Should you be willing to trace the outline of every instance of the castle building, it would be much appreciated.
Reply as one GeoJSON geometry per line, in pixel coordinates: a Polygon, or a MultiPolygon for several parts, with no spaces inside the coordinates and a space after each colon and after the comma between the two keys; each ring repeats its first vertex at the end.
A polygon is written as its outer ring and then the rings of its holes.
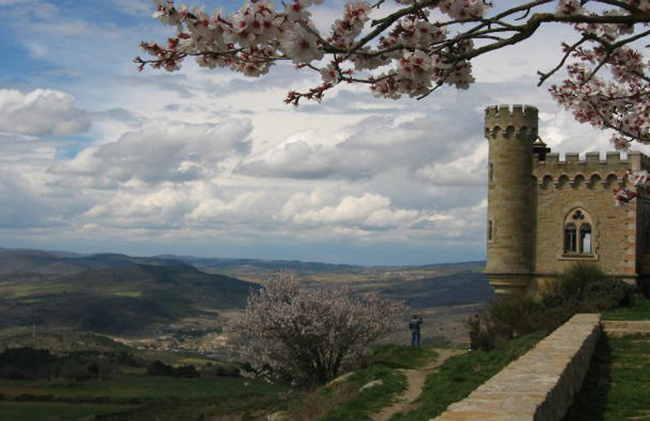
{"type": "Polygon", "coordinates": [[[601,160],[598,152],[588,153],[581,160],[577,153],[567,153],[562,161],[557,153],[552,153],[538,137],[538,110],[530,106],[489,106],[485,112],[485,134],[489,142],[488,181],[487,261],[485,273],[498,295],[519,294],[534,295],[544,287],[544,283],[555,278],[576,262],[583,261],[595,263],[610,276],[629,282],[637,283],[650,273],[650,196],[643,191],[637,192],[640,196],[626,206],[616,206],[612,190],[623,183],[629,169],[650,169],[650,158],[638,152],[628,152],[625,158],[617,152],[607,152],[606,159],[601,160]]]}

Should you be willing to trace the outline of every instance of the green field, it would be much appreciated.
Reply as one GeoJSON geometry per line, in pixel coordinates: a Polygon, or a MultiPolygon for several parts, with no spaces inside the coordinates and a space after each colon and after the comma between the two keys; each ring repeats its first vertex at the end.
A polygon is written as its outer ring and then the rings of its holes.
{"type": "MultiPolygon", "coordinates": [[[[140,406],[151,414],[171,401],[175,409],[182,410],[186,407],[199,405],[208,406],[215,402],[224,401],[258,399],[267,402],[277,401],[279,395],[287,391],[285,387],[237,377],[199,378],[178,378],[162,376],[133,376],[123,375],[112,379],[79,383],[48,381],[0,380],[0,394],[5,400],[0,402],[0,420],[10,420],[87,419],[95,416],[122,412],[129,410],[137,411],[140,406]]],[[[216,407],[215,411],[224,409],[216,407]]]]}
{"type": "Polygon", "coordinates": [[[178,378],[163,376],[121,376],[112,379],[79,383],[58,383],[54,381],[0,380],[0,394],[13,398],[23,395],[46,396],[50,395],[55,399],[61,399],[90,400],[98,397],[121,401],[131,399],[162,399],[166,398],[189,399],[207,398],[243,394],[253,394],[276,395],[286,389],[284,387],[237,377],[201,378],[178,378]]]}
{"type": "Polygon", "coordinates": [[[133,408],[133,406],[125,405],[95,404],[46,403],[0,402],[0,420],[22,421],[74,420],[86,420],[95,416],[120,412],[133,408]]]}

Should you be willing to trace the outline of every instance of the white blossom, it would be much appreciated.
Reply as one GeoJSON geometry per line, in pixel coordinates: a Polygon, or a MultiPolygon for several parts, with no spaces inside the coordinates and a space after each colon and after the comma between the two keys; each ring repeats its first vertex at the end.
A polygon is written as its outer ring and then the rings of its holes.
{"type": "Polygon", "coordinates": [[[382,298],[375,294],[367,294],[360,297],[352,296],[348,289],[321,290],[303,286],[292,273],[280,272],[261,290],[251,293],[248,300],[245,315],[233,324],[234,330],[242,334],[245,340],[244,352],[258,375],[264,376],[270,380],[288,375],[311,384],[322,384],[336,377],[343,362],[357,357],[389,327],[396,317],[404,313],[406,309],[402,303],[382,298]]]}
{"type": "MultiPolygon", "coordinates": [[[[551,96],[574,114],[576,120],[613,132],[612,143],[616,149],[627,149],[632,141],[650,144],[650,64],[647,57],[650,19],[650,0],[562,0],[515,2],[510,9],[491,10],[490,2],[482,0],[451,0],[429,1],[401,0],[350,0],[329,24],[312,20],[312,10],[322,4],[322,0],[287,0],[281,10],[276,10],[274,0],[250,0],[234,13],[226,14],[216,11],[210,15],[201,7],[190,10],[186,5],[175,6],[173,0],[155,0],[156,9],[154,16],[164,24],[175,26],[178,32],[165,43],[145,42],[140,44],[151,59],[135,58],[141,70],[147,65],[170,71],[177,71],[186,57],[195,57],[200,66],[211,68],[227,68],[251,77],[263,76],[278,60],[291,60],[297,68],[320,73],[321,84],[302,92],[290,91],[284,102],[297,105],[302,99],[321,101],[327,92],[343,83],[364,83],[376,97],[396,99],[406,96],[422,99],[445,85],[467,90],[475,81],[472,70],[473,59],[521,42],[545,25],[555,23],[571,24],[578,38],[573,44],[564,44],[555,63],[539,64],[551,71],[540,71],[540,84],[564,69],[568,75],[564,81],[550,87],[551,96]],[[329,28],[328,33],[319,32],[319,28],[329,28]]],[[[633,200],[633,194],[624,191],[617,194],[624,200],[633,200]]]]}

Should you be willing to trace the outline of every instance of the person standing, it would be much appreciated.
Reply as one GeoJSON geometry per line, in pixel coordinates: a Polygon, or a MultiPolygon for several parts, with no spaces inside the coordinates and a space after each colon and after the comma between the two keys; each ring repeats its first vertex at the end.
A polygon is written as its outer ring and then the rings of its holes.
{"type": "Polygon", "coordinates": [[[420,327],[423,322],[422,318],[415,314],[409,322],[409,328],[411,332],[411,347],[420,347],[421,341],[420,331],[420,327]]]}
{"type": "Polygon", "coordinates": [[[470,345],[468,351],[473,351],[478,349],[478,339],[480,331],[480,319],[478,314],[473,314],[468,320],[469,331],[470,341],[470,345]]]}

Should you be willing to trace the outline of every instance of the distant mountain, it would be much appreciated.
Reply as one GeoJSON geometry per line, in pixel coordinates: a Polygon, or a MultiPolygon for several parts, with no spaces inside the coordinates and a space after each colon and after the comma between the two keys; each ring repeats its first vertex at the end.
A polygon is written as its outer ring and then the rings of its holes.
{"type": "Polygon", "coordinates": [[[312,273],[353,270],[361,268],[363,266],[340,264],[333,264],[317,262],[308,262],[296,260],[268,260],[237,258],[203,258],[187,256],[165,255],[160,255],[153,258],[164,260],[181,261],[203,270],[220,270],[224,271],[241,270],[255,270],[267,272],[269,271],[290,270],[302,273],[312,273]]]}
{"type": "Polygon", "coordinates": [[[105,253],[88,255],[54,251],[50,251],[23,249],[12,249],[0,248],[0,275],[7,274],[27,274],[31,273],[50,274],[74,273],[92,269],[115,268],[129,266],[137,264],[160,265],[171,265],[183,263],[179,260],[150,258],[146,257],[133,257],[121,254],[105,253]]]}
{"type": "Polygon", "coordinates": [[[403,267],[369,267],[286,260],[230,259],[167,255],[148,257],[135,257],[119,254],[80,254],[52,251],[0,248],[0,331],[11,327],[36,325],[53,329],[74,329],[105,333],[133,335],[167,326],[178,325],[180,321],[214,320],[203,316],[229,308],[242,308],[251,289],[266,281],[269,275],[278,270],[294,270],[310,285],[327,289],[347,284],[354,293],[379,291],[386,296],[404,300],[413,308],[428,308],[483,303],[491,299],[494,293],[483,273],[484,262],[469,262],[403,267]]]}
{"type": "Polygon", "coordinates": [[[157,266],[177,265],[183,263],[211,273],[263,272],[283,270],[291,270],[302,273],[312,273],[351,270],[361,268],[361,266],[312,262],[307,262],[296,260],[272,260],[225,258],[204,258],[188,256],[164,255],[149,257],[134,257],[126,255],[110,253],[90,254],[78,254],[65,252],[22,249],[14,249],[0,248],[0,274],[22,274],[35,273],[46,274],[79,272],[94,269],[115,268],[143,264],[157,266]]]}
{"type": "MultiPolygon", "coordinates": [[[[185,317],[201,315],[206,310],[210,311],[243,307],[249,292],[260,286],[223,275],[216,275],[204,273],[189,265],[176,263],[167,265],[138,264],[63,274],[0,275],[0,319],[4,321],[4,327],[37,325],[51,329],[63,328],[115,334],[137,334],[143,331],[175,322],[185,317]]],[[[100,260],[104,266],[111,262],[121,266],[123,257],[103,256],[100,260]]]]}
{"type": "Polygon", "coordinates": [[[442,307],[475,304],[488,302],[494,298],[494,292],[485,275],[481,272],[467,270],[401,283],[394,283],[389,287],[381,289],[382,296],[405,300],[408,305],[414,308],[442,307]]]}

